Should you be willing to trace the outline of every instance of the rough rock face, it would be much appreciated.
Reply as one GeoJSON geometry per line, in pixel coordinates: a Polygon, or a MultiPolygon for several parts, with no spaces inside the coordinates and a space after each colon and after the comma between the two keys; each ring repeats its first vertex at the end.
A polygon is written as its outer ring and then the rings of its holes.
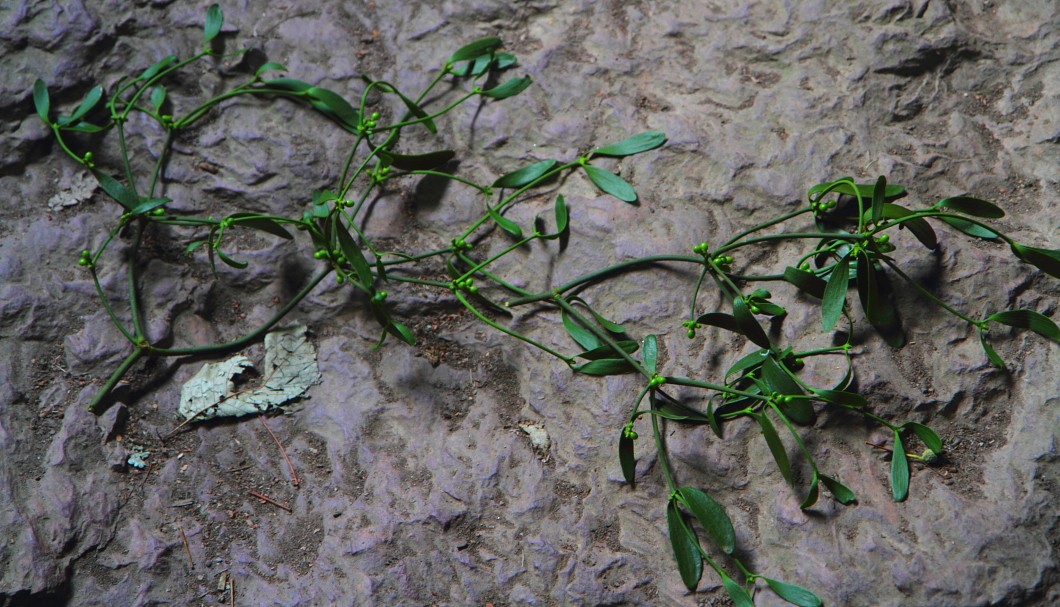
{"type": "MultiPolygon", "coordinates": [[[[709,571],[697,596],[685,593],[666,540],[665,487],[647,440],[640,442],[637,489],[623,485],[614,445],[638,384],[633,378],[575,378],[562,364],[482,327],[439,298],[413,289],[393,293],[397,312],[419,331],[422,346],[370,348],[377,335],[372,320],[335,285],[319,287],[291,316],[313,329],[323,380],[290,415],[268,419],[301,478],[298,487],[259,420],[203,424],[159,442],[176,424],[180,388],[202,361],[158,361],[137,368],[115,406],[97,418],[84,406],[126,350],[75,261],[80,249],[98,244],[117,214],[114,204],[84,192],[82,174],[61,154],[32,110],[33,79],[46,79],[55,105],[70,107],[97,81],[107,86],[170,53],[187,56],[201,40],[201,3],[19,1],[0,7],[0,507],[0,605],[218,605],[221,572],[231,577],[239,605],[721,605],[728,601],[709,571]],[[518,423],[535,422],[552,437],[549,453],[536,451],[518,423]],[[137,446],[151,451],[146,471],[124,465],[137,446]],[[285,504],[290,513],[247,494],[251,489],[285,504]]],[[[962,192],[997,201],[1009,214],[999,224],[1022,243],[1056,248],[1060,183],[1060,10],[1051,2],[856,1],[852,2],[560,2],[244,2],[224,5],[227,44],[253,47],[300,79],[354,94],[364,73],[417,89],[453,49],[482,35],[500,35],[535,85],[517,98],[454,111],[424,150],[443,142],[462,154],[461,172],[487,181],[535,159],[563,158],[650,128],[670,135],[665,149],[610,165],[639,190],[637,208],[602,196],[578,176],[561,185],[572,208],[572,239],[565,253],[537,246],[509,264],[524,277],[557,283],[607,263],[718,240],[793,206],[812,183],[846,174],[906,184],[921,203],[962,192]]],[[[703,428],[672,428],[668,445],[681,482],[713,493],[735,519],[739,554],[761,574],[813,588],[829,606],[926,606],[1049,605],[1060,603],[1056,515],[1059,348],[1030,333],[1001,331],[994,343],[1013,371],[1007,377],[988,366],[974,333],[937,310],[904,316],[909,345],[898,351],[868,337],[857,346],[858,385],[882,418],[928,422],[946,438],[947,458],[938,468],[915,468],[910,500],[895,505],[887,492],[887,465],[866,442],[885,437],[860,419],[824,411],[807,437],[815,458],[860,495],[852,508],[826,500],[807,513],[784,485],[754,427],[734,422],[721,442],[703,428]]],[[[338,175],[345,139],[319,117],[286,104],[246,103],[208,121],[177,146],[167,191],[177,209],[288,211],[338,175]]],[[[249,270],[223,273],[228,286],[211,286],[207,271],[178,254],[183,243],[161,243],[144,294],[152,340],[226,338],[266,318],[289,277],[305,275],[304,251],[264,242],[248,244],[249,270]]],[[[948,232],[920,269],[937,273],[934,289],[975,318],[1003,308],[1031,307],[1057,318],[1057,283],[992,247],[948,232]]],[[[666,272],[639,272],[587,292],[594,303],[637,335],[658,332],[666,363],[678,372],[708,374],[732,359],[741,344],[715,332],[691,346],[681,332],[688,278],[666,272]]],[[[411,184],[420,202],[396,195],[376,204],[368,229],[379,237],[445,239],[481,210],[478,197],[454,187],[438,192],[411,184]]],[[[782,338],[825,341],[813,311],[790,305],[782,338]]],[[[544,343],[568,347],[551,313],[516,319],[544,343]]],[[[196,66],[179,90],[206,95],[220,84],[218,72],[196,66]]],[[[104,289],[118,297],[125,286],[117,263],[103,272],[104,289]]],[[[512,210],[524,225],[550,204],[543,199],[512,210]]],[[[761,588],[756,605],[780,605],[780,598],[761,588]]]]}

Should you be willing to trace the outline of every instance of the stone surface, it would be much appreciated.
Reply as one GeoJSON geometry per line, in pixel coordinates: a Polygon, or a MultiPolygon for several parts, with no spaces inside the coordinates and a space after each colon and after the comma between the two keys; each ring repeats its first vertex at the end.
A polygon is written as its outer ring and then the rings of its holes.
{"type": "MultiPolygon", "coordinates": [[[[371,348],[379,331],[361,301],[333,283],[322,284],[290,317],[312,329],[323,380],[291,414],[268,420],[301,478],[298,486],[259,420],[203,423],[159,441],[176,427],[180,388],[202,361],[159,361],[138,367],[116,394],[122,402],[100,419],[85,411],[94,391],[127,351],[75,261],[81,249],[99,244],[119,211],[99,193],[87,193],[33,111],[30,89],[37,76],[48,81],[54,107],[70,109],[94,83],[137,72],[169,53],[188,56],[201,41],[199,3],[25,2],[0,8],[0,369],[0,605],[219,604],[218,577],[228,574],[240,605],[719,605],[728,600],[710,571],[690,596],[676,573],[666,538],[665,486],[649,441],[640,440],[636,490],[623,484],[614,444],[639,384],[634,379],[573,377],[562,364],[462,316],[445,296],[416,289],[393,289],[394,310],[419,330],[421,346],[371,348]],[[548,454],[536,450],[519,423],[537,423],[552,437],[548,454]],[[137,447],[153,452],[143,472],[122,464],[137,447]],[[280,501],[290,513],[251,496],[251,489],[280,501]]],[[[566,158],[645,129],[665,130],[670,140],[662,151],[604,164],[637,186],[639,207],[602,196],[579,175],[562,182],[574,230],[565,252],[535,246],[504,259],[496,270],[543,289],[608,263],[718,241],[795,205],[812,183],[845,174],[906,184],[917,205],[962,192],[997,201],[1009,213],[998,225],[1022,243],[1055,248],[1060,188],[1060,11],[1050,2],[597,2],[271,3],[254,0],[224,7],[227,44],[253,47],[300,79],[355,96],[365,73],[417,91],[454,48],[483,35],[501,35],[535,85],[514,99],[459,109],[440,122],[438,137],[404,141],[413,152],[451,146],[461,157],[460,172],[485,182],[536,159],[566,158]]],[[[678,478],[714,494],[735,520],[740,556],[761,574],[812,588],[830,605],[954,606],[1051,605],[1059,602],[1056,454],[1060,349],[1031,333],[997,330],[991,338],[1013,371],[1008,377],[991,370],[968,326],[933,311],[903,317],[909,345],[897,351],[867,336],[857,346],[858,386],[884,419],[930,422],[946,439],[947,459],[937,468],[915,467],[909,502],[894,504],[887,491],[887,463],[866,443],[889,437],[848,414],[822,412],[807,443],[821,466],[859,493],[856,507],[826,501],[803,513],[749,419],[728,425],[724,442],[703,428],[671,427],[667,442],[678,478]]],[[[247,102],[208,120],[175,146],[166,193],[175,209],[223,213],[242,210],[288,213],[338,177],[347,140],[333,125],[290,104],[247,102]]],[[[146,301],[150,339],[197,344],[235,337],[265,318],[311,271],[297,248],[257,237],[240,240],[232,254],[252,264],[244,273],[219,266],[220,282],[181,254],[191,232],[153,241],[146,301]]],[[[690,343],[680,329],[694,275],[662,271],[632,273],[585,295],[634,334],[658,333],[665,363],[676,373],[708,378],[725,368],[743,342],[713,331],[690,343]]],[[[1029,307],[1057,318],[1058,283],[1014,261],[1007,251],[940,230],[942,247],[914,264],[952,304],[976,317],[1001,308],[1029,307]]],[[[427,182],[376,200],[366,229],[375,236],[443,243],[482,211],[474,192],[427,182]]],[[[171,92],[176,103],[213,92],[241,66],[196,67],[171,92]]],[[[793,305],[779,335],[806,348],[828,344],[812,309],[793,305]]],[[[516,315],[515,325],[550,347],[571,348],[551,312],[516,315]]],[[[101,268],[104,292],[119,302],[126,286],[118,248],[101,268]]],[[[551,208],[551,194],[513,208],[509,216],[524,225],[551,208]]],[[[836,369],[824,363],[806,369],[815,378],[831,378],[836,369]]],[[[757,606],[783,604],[760,583],[757,606]]],[[[796,302],[794,291],[777,286],[774,297],[796,302]]],[[[146,172],[154,158],[140,154],[134,166],[146,172]]],[[[158,144],[158,132],[131,141],[158,144]]]]}

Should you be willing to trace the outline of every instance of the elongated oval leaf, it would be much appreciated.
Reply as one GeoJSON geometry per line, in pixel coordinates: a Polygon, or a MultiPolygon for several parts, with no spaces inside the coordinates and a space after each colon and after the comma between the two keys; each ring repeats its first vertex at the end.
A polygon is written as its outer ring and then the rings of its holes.
{"type": "Polygon", "coordinates": [[[977,217],[988,218],[1001,218],[1005,216],[1004,211],[991,202],[977,198],[968,196],[957,196],[943,199],[938,202],[933,206],[936,208],[946,208],[977,217]]]}
{"type": "Polygon", "coordinates": [[[810,591],[797,585],[789,584],[768,578],[763,577],[769,587],[780,597],[790,603],[799,607],[822,607],[823,603],[820,598],[810,591]]]}
{"type": "Polygon", "coordinates": [[[178,57],[174,55],[169,55],[150,66],[138,76],[137,80],[149,80],[157,75],[161,71],[173,63],[178,62],[178,57]]]}
{"type": "Polygon", "coordinates": [[[1049,318],[1033,310],[1025,309],[1019,309],[999,312],[988,317],[986,321],[993,321],[1018,328],[1029,329],[1049,339],[1060,341],[1060,327],[1049,318]]]}
{"type": "Polygon", "coordinates": [[[481,95],[498,100],[505,99],[519,94],[532,84],[532,79],[528,76],[524,76],[511,79],[491,89],[481,91],[481,95]]]}
{"type": "Polygon", "coordinates": [[[518,188],[531,183],[539,178],[546,173],[557,164],[557,161],[549,159],[537,162],[502,176],[493,183],[493,187],[506,188],[518,188]]]}
{"type": "Polygon", "coordinates": [[[657,337],[653,334],[649,334],[643,339],[642,352],[642,358],[644,365],[648,371],[652,373],[656,372],[658,351],[657,337]]]}
{"type": "Polygon", "coordinates": [[[236,224],[240,226],[254,229],[265,232],[289,240],[293,239],[293,236],[280,224],[274,220],[266,217],[260,217],[253,213],[245,212],[232,214],[230,218],[238,220],[236,224]]]}
{"type": "Polygon", "coordinates": [[[622,471],[625,482],[631,485],[635,484],[635,463],[634,441],[625,435],[624,429],[620,432],[619,443],[619,458],[622,471]]]}
{"type": "Polygon", "coordinates": [[[941,438],[929,426],[914,422],[907,422],[901,426],[903,429],[908,428],[912,430],[920,439],[928,449],[930,449],[936,453],[940,453],[943,449],[943,444],[941,438]]]}
{"type": "Polygon", "coordinates": [[[882,217],[885,199],[886,181],[886,177],[880,175],[873,189],[870,215],[872,223],[877,224],[882,217]]]}
{"type": "MultiPolygon", "coordinates": [[[[610,345],[604,344],[597,348],[581,353],[575,356],[588,360],[598,360],[606,358],[613,358],[618,355],[610,345]]],[[[631,354],[637,350],[638,346],[637,342],[630,340],[623,340],[616,343],[624,353],[631,354]]]]}
{"type": "Polygon", "coordinates": [[[1055,278],[1060,279],[1060,250],[1051,250],[1028,246],[1013,242],[1011,245],[1011,250],[1020,260],[1033,265],[1055,278]]]}
{"type": "Polygon", "coordinates": [[[611,333],[618,335],[624,334],[626,331],[623,326],[606,318],[597,312],[583,299],[579,297],[573,297],[569,300],[572,302],[576,302],[584,306],[587,310],[602,327],[611,333]]]}
{"type": "Polygon", "coordinates": [[[161,110],[166,98],[166,90],[164,86],[159,85],[152,88],[150,95],[150,102],[156,112],[161,111],[161,110]]]}
{"type": "Polygon", "coordinates": [[[762,349],[747,355],[743,357],[731,366],[726,372],[726,381],[732,375],[736,373],[740,373],[746,370],[753,371],[763,364],[765,360],[769,357],[770,351],[767,349],[762,349]]]}
{"type": "Polygon", "coordinates": [[[723,508],[714,500],[704,492],[694,487],[683,487],[679,492],[689,510],[696,518],[715,544],[726,554],[731,554],[735,545],[735,534],[731,520],[723,508]]]}
{"type": "Polygon", "coordinates": [[[577,373],[594,376],[600,376],[619,375],[629,373],[635,369],[624,359],[601,359],[591,361],[582,365],[574,366],[571,368],[577,373]]]}
{"type": "Polygon", "coordinates": [[[507,232],[516,238],[523,238],[523,229],[518,226],[516,222],[502,215],[487,202],[485,205],[485,210],[501,229],[507,232]]]}
{"type": "Polygon", "coordinates": [[[682,421],[695,424],[706,423],[710,423],[710,416],[690,407],[660,391],[656,391],[660,398],[651,397],[654,406],[653,412],[660,417],[677,421],[682,421]]]}
{"type": "Polygon", "coordinates": [[[800,387],[781,367],[773,357],[768,357],[763,361],[761,378],[764,384],[771,390],[784,395],[802,395],[803,391],[800,387]]]}
{"type": "Polygon", "coordinates": [[[966,220],[954,217],[939,217],[940,220],[946,223],[964,233],[971,236],[987,240],[993,240],[998,238],[999,234],[986,228],[966,220]]]}
{"type": "Polygon", "coordinates": [[[600,190],[630,204],[637,202],[637,195],[634,189],[625,181],[620,177],[610,172],[591,165],[585,165],[583,168],[589,178],[600,190]]]}
{"type": "Polygon", "coordinates": [[[872,325],[886,324],[885,312],[880,297],[877,276],[872,261],[866,253],[860,253],[857,257],[857,283],[859,298],[863,311],[872,325]]]}
{"type": "Polygon", "coordinates": [[[510,53],[504,52],[495,53],[494,58],[494,65],[499,70],[503,70],[515,66],[517,62],[517,58],[510,53]]]}
{"type": "Polygon", "coordinates": [[[867,405],[868,401],[860,395],[852,392],[824,389],[815,389],[814,394],[818,397],[827,402],[849,408],[861,408],[867,405]]]}
{"type": "MultiPolygon", "coordinates": [[[[937,237],[934,231],[926,220],[921,217],[900,221],[900,227],[908,228],[919,241],[927,248],[931,250],[937,249],[938,245],[937,237]]],[[[887,203],[883,205],[882,216],[886,219],[901,219],[914,213],[913,211],[896,204],[887,203]]]]}
{"type": "Polygon", "coordinates": [[[135,192],[105,173],[93,171],[93,173],[101,187],[109,196],[121,204],[126,210],[131,211],[139,205],[139,199],[135,192]]]}
{"type": "Polygon", "coordinates": [[[567,332],[572,338],[577,343],[587,350],[593,350],[600,347],[601,343],[597,337],[590,331],[569,316],[565,309],[561,313],[562,322],[567,332]]]}
{"type": "Polygon", "coordinates": [[[341,95],[321,87],[314,86],[304,91],[310,99],[310,103],[319,110],[331,115],[348,131],[355,130],[360,121],[360,114],[341,95]]]}
{"type": "Polygon", "coordinates": [[[765,413],[754,415],[759,424],[761,432],[785,481],[791,486],[794,482],[790,462],[783,444],[780,439],[772,423],[765,413]]]}
{"type": "Polygon", "coordinates": [[[819,475],[820,480],[831,493],[836,500],[843,504],[849,504],[856,501],[856,494],[837,480],[825,475],[819,475]]]}
{"type": "MultiPolygon", "coordinates": [[[[845,177],[835,181],[818,184],[810,188],[807,193],[809,199],[815,201],[819,200],[830,191],[855,197],[859,194],[864,198],[871,198],[876,184],[853,184],[851,177],[845,177]]],[[[884,197],[888,201],[906,196],[906,191],[903,186],[896,184],[886,184],[884,191],[884,197]]]]}
{"type": "Polygon", "coordinates": [[[750,311],[743,297],[735,297],[732,301],[733,311],[733,315],[740,328],[740,332],[744,334],[747,338],[755,344],[763,348],[770,348],[772,345],[768,337],[757,320],[750,311]]]}
{"type": "Polygon", "coordinates": [[[391,321],[386,328],[387,331],[408,345],[416,345],[416,340],[415,336],[413,333],[408,327],[401,323],[396,321],[391,321]]]}
{"type": "Polygon", "coordinates": [[[696,324],[718,327],[733,332],[743,335],[743,331],[736,319],[733,315],[717,312],[701,314],[696,320],[696,324]]]}
{"type": "Polygon", "coordinates": [[[280,78],[266,81],[263,84],[266,88],[277,89],[299,93],[303,93],[314,87],[310,84],[306,82],[288,78],[280,78]]]}
{"type": "Polygon", "coordinates": [[[993,365],[999,369],[1006,370],[1006,367],[1004,362],[992,347],[986,340],[985,333],[981,328],[979,331],[979,339],[982,347],[988,358],[993,365]]]}
{"type": "Polygon", "coordinates": [[[450,73],[457,76],[466,76],[477,77],[485,73],[489,67],[492,61],[492,57],[487,54],[478,57],[461,65],[455,65],[450,68],[450,73]]]}
{"type": "Polygon", "coordinates": [[[822,326],[824,331],[831,331],[841,315],[845,304],[845,299],[849,281],[849,257],[844,257],[835,264],[827,283],[822,301],[822,326]]]}
{"type": "Polygon", "coordinates": [[[234,268],[241,269],[247,268],[249,264],[246,262],[239,261],[232,258],[219,248],[214,248],[215,251],[219,258],[227,265],[234,268]]]}
{"type": "Polygon", "coordinates": [[[623,157],[633,155],[658,148],[664,144],[667,139],[665,133],[658,131],[647,131],[635,135],[617,143],[608,145],[595,150],[591,153],[596,156],[604,156],[623,157]]]}
{"type": "Polygon", "coordinates": [[[421,120],[425,128],[432,133],[437,133],[437,127],[427,112],[420,107],[416,102],[394,88],[392,92],[398,96],[412,115],[421,120]]]}
{"type": "Polygon", "coordinates": [[[36,111],[41,120],[47,124],[52,124],[49,118],[50,108],[50,95],[46,84],[43,80],[39,78],[35,80],[33,87],[33,100],[36,111]]]}
{"type": "Polygon", "coordinates": [[[812,507],[818,501],[819,495],[819,474],[814,470],[810,486],[807,494],[800,505],[800,509],[807,509],[812,507]]]}
{"type": "Polygon", "coordinates": [[[206,13],[204,32],[204,42],[209,43],[219,34],[223,23],[223,14],[219,5],[215,3],[209,6],[206,13]]]}
{"type": "Polygon", "coordinates": [[[272,62],[268,62],[261,65],[256,71],[254,76],[259,77],[267,71],[274,71],[285,72],[290,71],[282,64],[272,62]]]}
{"type": "Polygon", "coordinates": [[[909,463],[898,431],[894,431],[894,444],[891,465],[891,487],[893,500],[896,502],[901,502],[905,500],[908,494],[909,478],[910,474],[909,467],[909,463]]]}
{"type": "Polygon", "coordinates": [[[68,123],[76,122],[94,108],[102,98],[103,88],[98,85],[89,90],[81,102],[68,119],[68,123]]]}
{"type": "Polygon", "coordinates": [[[62,130],[74,132],[89,133],[89,134],[96,133],[106,130],[109,127],[100,126],[89,123],[83,120],[72,126],[64,126],[62,130]]]}
{"type": "Polygon", "coordinates": [[[370,267],[360,248],[348,230],[342,225],[340,220],[336,219],[333,224],[340,248],[357,275],[361,287],[367,291],[372,291],[373,277],[371,273],[370,267]]]}
{"type": "Polygon", "coordinates": [[[451,161],[456,155],[453,150],[441,150],[420,154],[399,154],[380,150],[378,153],[380,157],[385,159],[389,165],[402,170],[410,171],[435,169],[444,165],[451,161]]]}
{"type": "Polygon", "coordinates": [[[723,586],[736,607],[754,607],[753,601],[744,587],[738,584],[727,575],[723,573],[721,574],[723,586]]]}
{"type": "Polygon", "coordinates": [[[158,198],[144,199],[129,212],[133,215],[139,216],[149,212],[166,204],[172,201],[172,199],[165,197],[160,197],[158,198]]]}
{"type": "Polygon", "coordinates": [[[555,203],[554,210],[556,221],[556,231],[557,235],[561,235],[566,232],[569,224],[569,216],[567,207],[563,195],[558,195],[555,203]]]}
{"type": "Polygon", "coordinates": [[[494,37],[488,37],[477,40],[462,47],[452,54],[449,59],[449,62],[454,63],[460,61],[472,60],[482,55],[488,54],[502,45],[501,39],[494,37]]]}
{"type": "Polygon", "coordinates": [[[698,549],[698,542],[692,529],[685,524],[675,501],[671,500],[667,507],[667,523],[672,547],[682,581],[688,590],[693,591],[695,590],[702,575],[702,559],[698,549]]]}

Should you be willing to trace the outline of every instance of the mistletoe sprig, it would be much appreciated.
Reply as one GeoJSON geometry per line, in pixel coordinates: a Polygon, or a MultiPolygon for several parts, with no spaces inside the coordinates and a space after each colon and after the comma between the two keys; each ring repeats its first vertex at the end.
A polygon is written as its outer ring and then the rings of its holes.
{"type": "Polygon", "coordinates": [[[36,110],[65,154],[90,171],[120,211],[112,228],[79,253],[78,262],[92,277],[102,307],[130,345],[130,352],[103,384],[89,407],[99,413],[107,404],[117,383],[144,357],[218,356],[259,341],[328,276],[358,292],[380,326],[379,347],[390,335],[411,346],[417,342],[412,329],[393,313],[388,292],[407,282],[447,293],[477,320],[559,359],[575,373],[590,376],[637,374],[643,379],[617,440],[620,465],[627,484],[635,485],[637,428],[645,417],[668,491],[665,516],[680,578],[694,591],[707,564],[738,607],[752,606],[758,580],[786,601],[803,607],[822,605],[811,590],[753,573],[735,555],[735,531],[721,500],[678,480],[665,447],[663,424],[705,425],[721,440],[727,423],[738,418],[753,418],[785,482],[801,495],[801,508],[811,508],[820,498],[822,485],[840,504],[854,504],[857,495],[834,475],[823,473],[802,437],[814,429],[817,412],[835,407],[857,412],[892,431],[891,490],[895,502],[907,499],[911,460],[930,465],[943,451],[943,441],[930,427],[916,422],[895,423],[873,414],[868,398],[852,390],[855,311],[848,296],[855,289],[862,317],[893,347],[904,344],[894,293],[902,288],[974,327],[989,361],[1003,370],[1005,364],[986,339],[995,324],[1028,329],[1052,341],[1060,341],[1060,330],[1049,317],[1030,309],[999,310],[982,317],[955,307],[908,275],[894,254],[907,231],[930,252],[940,243],[932,224],[984,241],[1006,245],[1016,258],[1055,278],[1060,277],[1060,251],[1022,245],[984,221],[1005,215],[994,203],[970,196],[949,197],[921,209],[899,205],[908,192],[882,177],[868,185],[844,178],[815,185],[808,191],[806,204],[713,245],[703,242],[689,246],[691,253],[664,253],[620,262],[537,292],[515,285],[528,283],[522,276],[506,276],[497,262],[516,251],[570,238],[570,211],[563,195],[556,196],[550,218],[539,217],[528,227],[506,216],[508,210],[542,187],[579,172],[603,192],[628,203],[638,203],[637,193],[627,181],[593,162],[600,158],[620,159],[656,150],[667,142],[664,133],[651,131],[565,159],[541,159],[485,183],[452,172],[455,150],[408,153],[402,142],[410,136],[438,133],[436,122],[474,99],[489,104],[520,94],[532,84],[529,76],[503,77],[519,64],[496,37],[479,39],[449,55],[425,89],[410,95],[395,83],[365,77],[353,103],[339,92],[291,78],[269,76],[289,71],[278,63],[264,63],[243,82],[190,108],[176,107],[165,88],[174,75],[191,64],[229,56],[217,51],[223,15],[216,4],[207,9],[202,50],[189,58],[163,57],[135,76],[118,79],[104,102],[104,86],[94,86],[68,115],[54,114],[47,85],[38,79],[32,93],[36,110]],[[321,115],[349,137],[349,151],[334,186],[306,194],[304,206],[285,216],[239,210],[219,219],[171,209],[164,189],[170,152],[179,139],[194,144],[188,128],[227,109],[225,101],[242,96],[287,99],[321,115]],[[236,339],[208,345],[170,347],[150,342],[139,295],[146,279],[141,270],[150,256],[141,246],[147,235],[163,231],[186,242],[189,257],[202,251],[217,281],[217,260],[237,270],[248,267],[231,246],[230,234],[247,230],[305,246],[320,269],[264,323],[236,339]],[[662,264],[691,267],[698,276],[689,287],[688,316],[659,331],[679,328],[692,341],[713,328],[735,333],[758,348],[734,361],[721,377],[687,377],[666,373],[659,367],[658,338],[653,332],[637,339],[594,307],[587,294],[590,287],[604,287],[631,271],[650,271],[662,264]],[[426,251],[385,251],[365,235],[365,205],[395,180],[422,176],[448,179],[481,194],[482,215],[438,248],[426,251]],[[761,325],[763,320],[782,322],[788,311],[763,285],[781,281],[794,285],[820,307],[821,330],[832,334],[843,319],[843,344],[810,350],[772,340],[761,325]],[[537,341],[508,323],[512,310],[526,305],[558,310],[560,325],[575,345],[568,354],[537,341]],[[129,135],[134,112],[165,136],[148,176],[135,174],[129,135]],[[747,247],[770,247],[783,243],[798,245],[799,251],[778,274],[758,274],[740,259],[747,247]],[[799,374],[809,358],[841,356],[846,371],[829,385],[813,386],[799,374]],[[123,302],[114,301],[99,281],[101,264],[124,264],[128,283],[123,302]],[[120,166],[117,174],[97,165],[93,148],[116,141],[120,166]],[[799,475],[780,436],[786,432],[802,456],[809,475],[799,475]],[[719,294],[723,310],[701,310],[701,293],[712,286],[719,294]],[[675,386],[707,393],[705,408],[697,408],[691,398],[673,396],[675,386]],[[109,252],[119,239],[131,245],[125,256],[109,252]],[[914,436],[924,447],[919,454],[908,451],[914,436]],[[491,254],[482,252],[485,242],[502,242],[491,254]]]}

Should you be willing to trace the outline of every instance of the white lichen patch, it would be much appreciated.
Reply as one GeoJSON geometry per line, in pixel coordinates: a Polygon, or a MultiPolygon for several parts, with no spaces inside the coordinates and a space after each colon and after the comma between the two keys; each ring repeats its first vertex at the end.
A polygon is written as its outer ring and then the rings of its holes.
{"type": "Polygon", "coordinates": [[[532,446],[542,459],[542,461],[548,461],[551,444],[551,439],[547,431],[543,425],[531,422],[520,422],[518,426],[529,438],[532,446]]]}
{"type": "Polygon", "coordinates": [[[249,359],[240,355],[220,362],[205,364],[196,375],[183,386],[178,412],[185,420],[254,414],[261,413],[280,406],[302,394],[321,377],[317,364],[315,349],[306,336],[306,326],[300,325],[269,333],[265,338],[264,379],[260,387],[236,388],[235,378],[253,365],[249,359]]]}

